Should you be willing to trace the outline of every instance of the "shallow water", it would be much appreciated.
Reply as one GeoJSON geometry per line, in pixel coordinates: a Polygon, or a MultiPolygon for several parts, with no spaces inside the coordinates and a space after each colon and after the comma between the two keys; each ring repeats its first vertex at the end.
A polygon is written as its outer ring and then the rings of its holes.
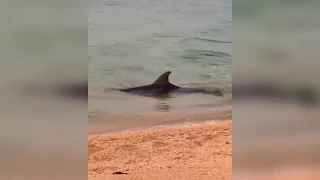
{"type": "Polygon", "coordinates": [[[232,98],[231,93],[232,83],[231,63],[232,51],[231,31],[232,19],[232,0],[201,0],[196,2],[191,0],[181,1],[155,1],[149,0],[129,1],[91,0],[89,18],[89,48],[88,52],[89,60],[89,112],[90,117],[100,114],[109,115],[130,113],[134,114],[142,112],[164,112],[199,107],[230,107],[232,98]],[[220,97],[196,94],[188,95],[172,95],[168,98],[157,99],[148,97],[136,96],[112,90],[112,88],[123,88],[149,84],[153,82],[165,71],[171,71],[170,80],[173,84],[190,87],[213,88],[220,88],[226,96],[220,97]]]}

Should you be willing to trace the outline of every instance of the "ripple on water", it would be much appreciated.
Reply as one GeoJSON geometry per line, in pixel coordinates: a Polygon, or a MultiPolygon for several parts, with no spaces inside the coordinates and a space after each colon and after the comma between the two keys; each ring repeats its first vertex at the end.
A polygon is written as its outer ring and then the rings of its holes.
{"type": "Polygon", "coordinates": [[[186,51],[181,56],[181,58],[186,60],[189,62],[201,61],[207,57],[215,57],[216,59],[207,59],[208,64],[209,63],[213,63],[219,61],[221,61],[227,63],[231,63],[226,60],[220,59],[217,58],[219,58],[230,57],[231,55],[227,53],[217,51],[209,50],[208,50],[190,49],[186,51]]]}
{"type": "MultiPolygon", "coordinates": [[[[208,96],[186,95],[172,98],[164,97],[152,98],[135,96],[117,92],[113,88],[124,88],[150,84],[162,73],[169,70],[173,72],[169,80],[179,86],[183,83],[191,87],[191,83],[198,83],[192,87],[198,88],[205,86],[218,88],[227,92],[231,85],[231,29],[232,1],[213,1],[201,0],[196,2],[190,1],[143,1],[91,0],[90,4],[89,33],[89,81],[90,85],[89,92],[90,110],[124,114],[130,112],[135,113],[139,111],[156,111],[165,114],[173,112],[177,109],[192,106],[192,110],[198,105],[214,109],[219,105],[230,104],[229,96],[216,98],[208,96]],[[224,7],[228,7],[225,12],[220,10],[224,7]]],[[[137,123],[132,117],[128,119],[123,119],[123,123],[131,125],[153,121],[160,121],[164,118],[154,119],[143,119],[137,123]]],[[[122,118],[109,118],[108,127],[119,124],[122,118]]]]}

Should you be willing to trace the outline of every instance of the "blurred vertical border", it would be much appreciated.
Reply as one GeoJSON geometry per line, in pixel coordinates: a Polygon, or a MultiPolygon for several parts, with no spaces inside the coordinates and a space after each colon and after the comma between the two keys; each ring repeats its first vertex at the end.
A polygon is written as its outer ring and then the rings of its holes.
{"type": "Polygon", "coordinates": [[[320,1],[312,0],[303,1],[293,0],[233,0],[233,106],[233,180],[248,179],[297,179],[306,180],[320,179],[320,158],[319,154],[320,146],[320,118],[319,103],[320,83],[319,79],[320,73],[319,49],[320,45],[320,1]]]}
{"type": "Polygon", "coordinates": [[[87,91],[87,23],[88,1],[58,0],[35,0],[25,1],[5,0],[1,2],[0,11],[1,26],[0,31],[0,106],[0,179],[47,180],[55,180],[59,179],[74,180],[87,179],[87,91]]]}

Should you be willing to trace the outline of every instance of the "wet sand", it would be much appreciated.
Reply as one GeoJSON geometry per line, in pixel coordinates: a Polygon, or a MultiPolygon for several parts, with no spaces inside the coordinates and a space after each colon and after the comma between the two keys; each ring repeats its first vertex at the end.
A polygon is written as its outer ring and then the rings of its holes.
{"type": "Polygon", "coordinates": [[[92,180],[121,179],[127,179],[142,180],[146,179],[169,180],[182,180],[186,179],[191,180],[210,180],[214,179],[219,180],[231,180],[232,176],[232,121],[229,120],[212,124],[205,124],[186,127],[180,127],[144,130],[130,132],[114,133],[95,135],[89,135],[88,140],[88,179],[92,180]],[[112,174],[119,171],[128,174],[112,174]]]}

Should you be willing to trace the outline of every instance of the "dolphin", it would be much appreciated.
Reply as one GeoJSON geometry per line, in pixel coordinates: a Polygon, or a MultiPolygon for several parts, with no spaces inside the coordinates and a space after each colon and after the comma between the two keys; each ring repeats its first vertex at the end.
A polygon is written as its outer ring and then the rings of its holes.
{"type": "Polygon", "coordinates": [[[223,94],[218,90],[213,91],[208,91],[204,89],[196,88],[190,88],[180,87],[173,84],[169,82],[169,76],[171,73],[171,71],[167,71],[160,76],[158,78],[153,84],[136,87],[124,89],[119,89],[120,91],[129,93],[134,94],[151,96],[154,95],[158,95],[172,93],[181,93],[188,94],[195,93],[208,94],[212,94],[218,96],[223,96],[223,94]]]}

